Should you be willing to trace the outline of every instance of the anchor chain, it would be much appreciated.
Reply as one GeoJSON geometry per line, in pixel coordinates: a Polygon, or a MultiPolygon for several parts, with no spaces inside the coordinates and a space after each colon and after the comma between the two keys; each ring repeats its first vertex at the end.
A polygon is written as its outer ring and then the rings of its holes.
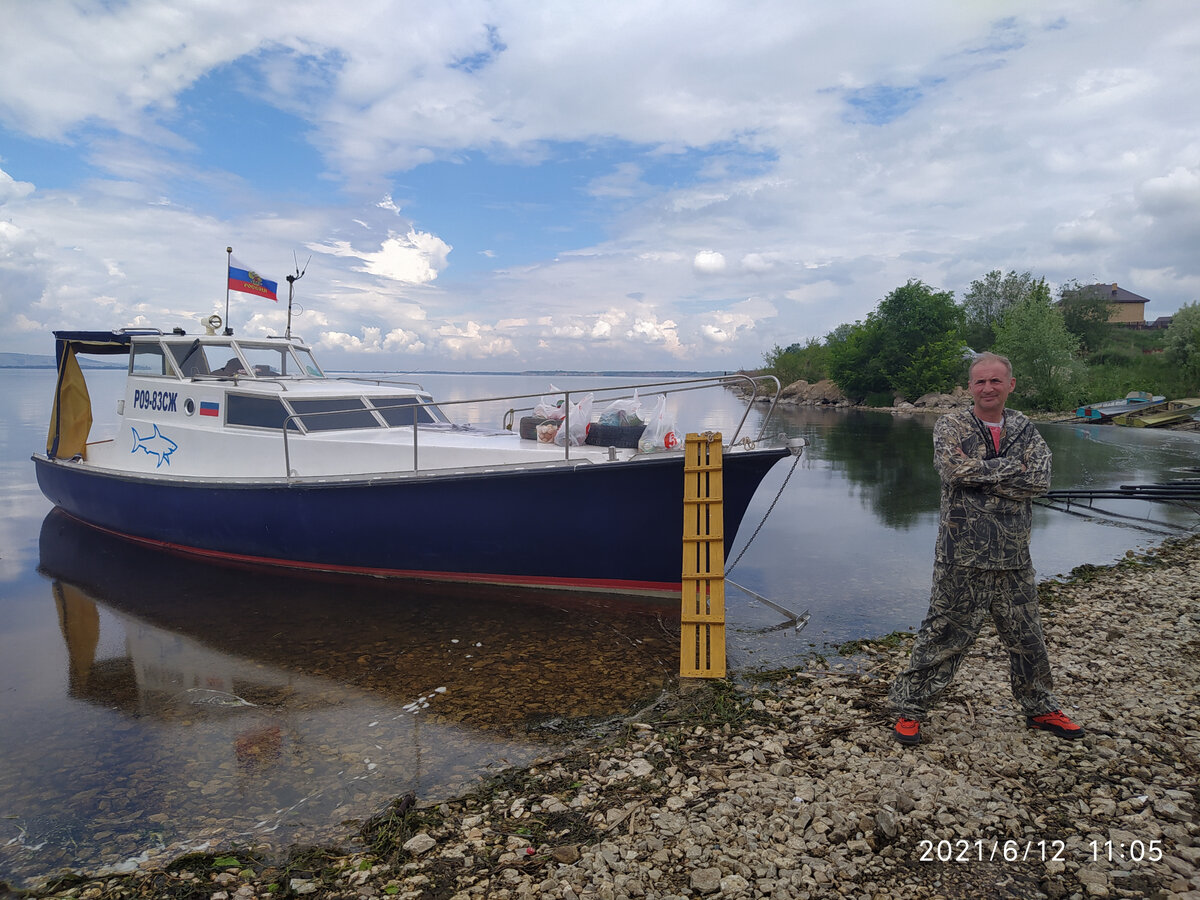
{"type": "Polygon", "coordinates": [[[732,564],[726,568],[726,577],[734,570],[761,530],[780,498],[801,459],[801,455],[796,455],[790,468],[776,496],[753,533],[732,564]]]}

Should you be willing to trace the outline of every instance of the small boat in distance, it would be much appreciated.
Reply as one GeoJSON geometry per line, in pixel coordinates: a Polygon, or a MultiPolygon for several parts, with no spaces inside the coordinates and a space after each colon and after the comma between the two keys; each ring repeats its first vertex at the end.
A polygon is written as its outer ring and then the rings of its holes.
{"type": "Polygon", "coordinates": [[[1165,396],[1152,396],[1149,392],[1139,391],[1131,391],[1123,399],[1104,401],[1083,406],[1077,408],[1076,417],[1090,420],[1094,422],[1105,422],[1120,414],[1155,408],[1165,402],[1165,396]]]}
{"type": "MultiPolygon", "coordinates": [[[[727,375],[556,392],[562,422],[524,434],[508,429],[455,422],[447,412],[472,401],[440,402],[414,382],[328,376],[299,337],[238,338],[214,315],[201,335],[145,329],[55,332],[58,379],[46,451],[33,456],[40,489],[56,507],[94,527],[144,544],[230,563],[349,574],[679,597],[685,480],[682,433],[618,441],[624,425],[590,428],[590,404],[635,398],[660,410],[669,396],[741,385],[751,396],[736,428],[723,437],[723,518],[725,542],[732,544],[748,505],[776,462],[801,452],[803,441],[766,440],[766,427],[780,391],[777,378],[727,375]],[[125,354],[129,364],[114,436],[92,438],[91,401],[76,354],[125,354]],[[761,384],[774,394],[759,427],[750,432],[745,423],[761,384]]],[[[508,422],[537,402],[532,395],[492,398],[510,404],[508,422]]]]}
{"type": "Polygon", "coordinates": [[[1185,398],[1184,399],[1169,401],[1151,410],[1132,412],[1118,416],[1113,419],[1116,424],[1135,427],[1159,427],[1192,419],[1200,410],[1200,398],[1185,398]]]}

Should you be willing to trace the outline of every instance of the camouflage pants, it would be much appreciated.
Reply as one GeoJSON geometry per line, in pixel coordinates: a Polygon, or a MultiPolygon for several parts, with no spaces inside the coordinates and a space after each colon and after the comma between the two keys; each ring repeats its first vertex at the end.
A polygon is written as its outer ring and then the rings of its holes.
{"type": "Polygon", "coordinates": [[[915,640],[907,669],[893,681],[887,702],[895,715],[924,721],[928,709],[949,686],[966,653],[975,640],[988,612],[992,615],[999,637],[1008,652],[1012,694],[1026,715],[1039,715],[1060,708],[1052,692],[1052,677],[1039,614],[1033,569],[985,570],[936,563],[930,607],[915,640]]]}

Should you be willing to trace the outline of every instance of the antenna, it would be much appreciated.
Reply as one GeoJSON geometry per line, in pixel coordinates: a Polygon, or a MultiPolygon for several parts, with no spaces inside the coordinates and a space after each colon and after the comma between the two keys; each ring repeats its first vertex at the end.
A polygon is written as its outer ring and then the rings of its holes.
{"type": "Polygon", "coordinates": [[[308,265],[311,260],[311,254],[308,259],[303,270],[299,266],[295,251],[293,251],[294,261],[296,268],[294,275],[290,274],[286,277],[289,287],[287,322],[285,333],[285,338],[290,340],[291,336],[291,327],[294,292],[294,284],[304,276],[308,265]]]}

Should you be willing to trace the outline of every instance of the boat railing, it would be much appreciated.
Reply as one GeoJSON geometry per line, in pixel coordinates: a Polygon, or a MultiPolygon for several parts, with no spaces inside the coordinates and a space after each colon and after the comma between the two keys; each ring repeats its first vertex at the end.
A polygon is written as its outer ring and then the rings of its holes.
{"type": "Polygon", "coordinates": [[[182,377],[183,380],[200,383],[212,383],[231,384],[235,388],[248,385],[255,388],[266,387],[274,388],[282,392],[287,392],[289,380],[299,380],[300,376],[254,376],[244,372],[235,374],[198,373],[182,377]]]}
{"type": "Polygon", "coordinates": [[[341,382],[366,383],[378,386],[414,388],[419,391],[424,392],[422,385],[418,382],[412,381],[394,380],[389,378],[373,377],[369,375],[356,374],[354,375],[342,375],[334,376],[328,379],[341,382]]]}
{"type": "MultiPolygon", "coordinates": [[[[749,394],[745,408],[732,435],[726,441],[726,446],[731,447],[740,441],[761,442],[778,402],[782,386],[776,376],[736,374],[621,385],[606,385],[542,391],[533,393],[451,400],[412,401],[401,408],[411,411],[411,420],[400,424],[386,424],[387,428],[412,427],[413,471],[419,473],[419,412],[426,407],[441,411],[450,406],[507,403],[524,400],[535,401],[526,406],[510,407],[504,414],[504,428],[512,431],[517,413],[533,410],[546,397],[562,397],[563,418],[561,427],[569,436],[572,398],[600,394],[608,402],[645,395],[646,391],[666,395],[718,388],[739,387],[749,394]],[[769,404],[757,434],[752,437],[742,433],[753,404],[761,398],[769,404]]],[[[345,410],[295,412],[287,416],[282,425],[285,471],[289,479],[294,475],[291,465],[290,439],[293,431],[301,434],[308,433],[305,421],[326,416],[345,415],[345,410]]],[[[568,438],[563,445],[564,459],[571,459],[571,442],[568,438]]]]}
{"type": "MultiPolygon", "coordinates": [[[[636,393],[622,394],[613,392],[630,391],[639,392],[648,388],[659,394],[671,394],[710,389],[717,386],[728,387],[739,385],[750,393],[750,398],[734,432],[728,441],[731,445],[739,440],[753,401],[758,398],[760,384],[769,385],[773,382],[774,388],[768,395],[770,406],[758,434],[752,439],[760,441],[777,403],[781,387],[779,380],[773,375],[750,376],[738,373],[733,375],[709,376],[698,379],[677,380],[602,388],[605,401],[632,399],[636,393]]],[[[592,388],[567,390],[554,390],[511,398],[516,399],[527,399],[563,395],[564,427],[568,426],[571,407],[570,398],[572,394],[578,395],[599,392],[592,388]]],[[[523,407],[511,408],[505,413],[504,428],[512,430],[517,414],[534,410],[536,403],[523,407]]]]}

